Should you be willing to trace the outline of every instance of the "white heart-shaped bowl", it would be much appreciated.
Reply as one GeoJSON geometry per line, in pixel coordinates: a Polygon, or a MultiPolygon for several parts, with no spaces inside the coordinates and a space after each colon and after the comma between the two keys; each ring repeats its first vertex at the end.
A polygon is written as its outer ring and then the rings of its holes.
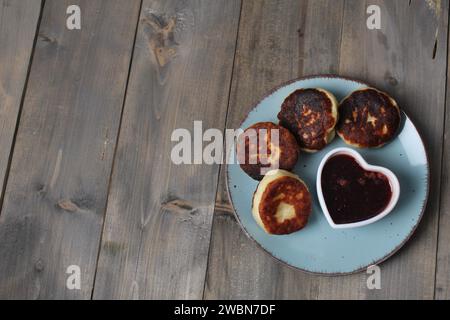
{"type": "Polygon", "coordinates": [[[400,192],[400,186],[399,181],[394,173],[388,169],[383,167],[371,165],[365,161],[365,159],[355,150],[348,148],[336,148],[327,153],[321,161],[317,173],[316,186],[318,199],[323,212],[327,220],[331,227],[337,229],[361,227],[375,222],[381,219],[390,213],[395,206],[399,198],[400,192]],[[352,223],[342,224],[336,224],[331,217],[323,196],[322,185],[322,172],[325,164],[331,157],[342,154],[343,154],[352,156],[364,170],[378,172],[383,174],[387,177],[391,187],[392,193],[390,201],[384,210],[374,217],[365,220],[352,223]]]}

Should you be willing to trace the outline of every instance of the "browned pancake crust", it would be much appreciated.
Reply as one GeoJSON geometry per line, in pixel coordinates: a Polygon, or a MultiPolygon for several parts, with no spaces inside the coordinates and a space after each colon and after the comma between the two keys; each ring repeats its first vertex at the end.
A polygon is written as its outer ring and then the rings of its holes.
{"type": "Polygon", "coordinates": [[[259,133],[261,129],[266,129],[268,137],[267,146],[267,152],[270,156],[272,152],[271,147],[271,129],[279,129],[279,146],[280,150],[279,167],[281,169],[288,170],[292,170],[297,162],[300,150],[294,137],[287,129],[275,124],[271,122],[261,122],[253,125],[245,130],[244,133],[251,129],[257,130],[258,136],[258,148],[254,147],[250,148],[251,139],[246,139],[244,134],[239,136],[237,146],[237,150],[243,150],[243,144],[245,144],[245,159],[242,158],[238,151],[238,158],[241,168],[251,177],[256,180],[260,180],[265,176],[261,174],[261,168],[269,168],[270,164],[262,164],[260,154],[254,155],[250,155],[250,151],[262,150],[261,149],[260,145],[263,139],[259,139],[259,133]],[[250,158],[254,159],[254,157],[257,157],[257,163],[253,164],[250,163],[250,158]]]}
{"type": "Polygon", "coordinates": [[[339,108],[340,119],[337,126],[337,133],[349,144],[361,147],[380,147],[389,141],[395,136],[400,124],[400,112],[394,101],[386,94],[377,90],[370,88],[359,90],[354,92],[342,101],[339,108]]]}
{"type": "Polygon", "coordinates": [[[312,202],[310,193],[304,184],[297,179],[288,176],[284,176],[273,181],[267,185],[259,204],[259,214],[267,231],[271,234],[278,234],[276,235],[288,234],[302,229],[307,223],[312,210],[312,202]],[[275,216],[279,203],[282,202],[292,205],[295,209],[296,217],[279,223],[275,216]]]}
{"type": "Polygon", "coordinates": [[[336,125],[336,120],[332,114],[332,100],[323,92],[313,88],[309,89],[300,89],[295,91],[286,98],[281,107],[278,117],[280,124],[288,129],[293,133],[302,149],[317,150],[323,149],[327,143],[326,139],[328,132],[336,125]]]}

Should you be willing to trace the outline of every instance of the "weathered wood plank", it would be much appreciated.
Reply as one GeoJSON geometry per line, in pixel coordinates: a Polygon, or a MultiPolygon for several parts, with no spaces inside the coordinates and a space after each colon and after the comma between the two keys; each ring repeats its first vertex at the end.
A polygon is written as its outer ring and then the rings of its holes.
{"type": "Polygon", "coordinates": [[[203,128],[224,128],[241,1],[220,0],[216,1],[160,1],[144,0],[125,109],[110,193],[94,293],[94,299],[119,298],[173,298],[202,298],[211,226],[219,169],[218,165],[173,165],[170,156],[172,147],[171,134],[175,128],[185,128],[192,131],[194,120],[203,120],[203,128]]]}
{"type": "MultiPolygon", "coordinates": [[[[441,300],[446,300],[450,299],[450,90],[447,89],[446,110],[445,131],[444,131],[442,171],[441,176],[441,204],[440,208],[438,248],[437,255],[436,277],[435,298],[441,300]]],[[[450,69],[447,72],[447,88],[448,88],[450,76],[450,69]]],[[[450,54],[446,60],[450,61],[450,54]]]]}
{"type": "Polygon", "coordinates": [[[113,156],[120,119],[140,5],[140,1],[102,0],[46,0],[15,147],[0,222],[0,298],[50,299],[61,298],[89,299],[91,296],[113,156]],[[73,4],[80,5],[82,12],[82,30],[69,31],[66,27],[66,8],[73,4]],[[66,289],[67,269],[72,264],[81,268],[81,290],[70,290],[66,289]]]}
{"type": "MultiPolygon", "coordinates": [[[[269,23],[278,10],[265,3],[244,2],[232,95],[229,113],[229,126],[236,126],[253,102],[273,86],[293,76],[291,70],[301,65],[299,74],[326,73],[338,70],[343,75],[353,76],[369,82],[393,94],[401,105],[416,122],[427,144],[431,162],[433,182],[428,209],[416,235],[400,252],[382,265],[382,290],[367,290],[365,274],[333,278],[309,276],[287,269],[268,259],[238,231],[234,220],[223,212],[229,208],[223,185],[218,199],[219,207],[214,220],[212,242],[206,294],[206,298],[330,298],[334,299],[351,298],[361,299],[390,298],[432,298],[434,293],[434,273],[435,263],[441,150],[441,138],[443,127],[448,11],[447,3],[442,2],[440,13],[428,7],[426,1],[380,1],[350,1],[346,0],[343,18],[339,18],[339,6],[323,17],[322,9],[306,16],[306,24],[319,36],[300,42],[299,49],[283,55],[278,64],[270,65],[271,48],[267,43],[256,51],[247,45],[252,38],[270,39],[275,36],[294,39],[295,26],[290,27],[288,32],[279,32],[280,24],[269,23]],[[334,48],[324,52],[321,42],[336,38],[340,34],[320,33],[323,23],[334,23],[339,32],[338,20],[343,22],[341,50],[334,48]],[[380,4],[382,15],[382,29],[371,31],[366,28],[366,9],[369,4],[380,4]],[[269,84],[266,76],[272,72],[256,72],[256,65],[261,65],[281,74],[269,84]],[[315,50],[323,54],[305,56],[302,51],[311,52],[315,50]],[[268,28],[253,29],[257,21],[268,28]],[[433,58],[436,29],[438,27],[436,51],[433,58]],[[248,106],[246,110],[239,110],[242,105],[248,106]],[[256,93],[257,97],[252,97],[248,92],[256,93]],[[289,64],[294,67],[282,69],[289,64]],[[323,63],[322,58],[332,63],[323,63]]],[[[313,1],[305,6],[323,8],[329,3],[313,1]]],[[[284,26],[290,25],[285,12],[279,17],[284,17],[284,26]]],[[[275,47],[289,48],[277,39],[275,47]]],[[[292,3],[289,12],[299,12],[292,3]]],[[[305,18],[300,14],[299,22],[305,18]]]]}
{"type": "Polygon", "coordinates": [[[38,26],[38,22],[41,10],[41,0],[35,0],[14,1],[6,0],[0,0],[0,115],[0,199],[1,199],[9,162],[10,154],[24,89],[26,84],[28,70],[31,62],[31,56],[38,26]]]}
{"type": "MultiPolygon", "coordinates": [[[[283,82],[305,74],[328,73],[337,73],[339,64],[339,54],[342,20],[343,1],[333,1],[333,7],[326,1],[286,1],[244,1],[242,11],[235,67],[230,104],[227,120],[227,128],[238,128],[241,121],[256,101],[273,87],[283,82]]],[[[256,299],[315,298],[319,292],[315,278],[287,267],[277,262],[262,251],[250,240],[243,233],[230,212],[231,208],[226,194],[224,173],[222,172],[215,214],[205,295],[206,299],[256,299]]]]}
{"type": "Polygon", "coordinates": [[[361,274],[339,279],[321,279],[319,297],[324,298],[405,299],[432,299],[434,295],[434,285],[436,252],[437,225],[439,210],[439,191],[445,92],[448,15],[448,2],[438,1],[442,6],[439,10],[430,6],[431,1],[370,1],[364,2],[352,0],[347,0],[345,9],[340,68],[342,74],[363,79],[392,94],[402,107],[415,122],[426,143],[430,161],[431,177],[431,187],[427,210],[418,229],[410,241],[397,254],[381,265],[381,290],[367,290],[366,285],[367,274],[361,274]],[[366,22],[365,10],[369,4],[380,5],[382,20],[382,30],[369,30],[363,27],[366,22]],[[434,53],[435,41],[437,41],[436,52],[434,53]]]}

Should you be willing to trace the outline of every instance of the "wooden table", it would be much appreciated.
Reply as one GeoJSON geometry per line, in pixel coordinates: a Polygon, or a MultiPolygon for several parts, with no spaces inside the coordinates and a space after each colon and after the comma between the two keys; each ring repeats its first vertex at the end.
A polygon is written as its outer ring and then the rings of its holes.
{"type": "Polygon", "coordinates": [[[0,177],[1,195],[0,234],[0,298],[53,299],[203,299],[343,299],[450,299],[450,198],[449,194],[450,120],[447,86],[449,4],[447,0],[286,0],[280,1],[238,0],[0,0],[0,177]],[[426,212],[415,235],[397,254],[381,265],[381,290],[369,290],[366,285],[367,273],[338,277],[314,276],[290,269],[269,257],[244,235],[234,218],[227,198],[223,171],[219,165],[175,165],[169,160],[172,147],[171,134],[176,127],[192,130],[194,120],[203,121],[203,128],[236,128],[248,110],[270,89],[285,81],[305,75],[325,73],[349,76],[369,82],[393,95],[416,123],[427,145],[431,168],[431,190],[426,212]],[[73,3],[81,7],[81,31],[66,28],[67,7],[73,3]],[[366,8],[373,3],[381,8],[381,30],[368,30],[366,8]],[[67,287],[68,266],[80,266],[81,286],[72,290],[67,287]]]}

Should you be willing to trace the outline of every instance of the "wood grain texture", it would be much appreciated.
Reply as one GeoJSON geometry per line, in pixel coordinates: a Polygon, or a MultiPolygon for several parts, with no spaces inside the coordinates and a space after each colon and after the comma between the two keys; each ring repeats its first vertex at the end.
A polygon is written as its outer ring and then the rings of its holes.
{"type": "MultiPolygon", "coordinates": [[[[437,255],[436,278],[435,299],[442,300],[446,300],[450,299],[450,90],[448,90],[448,80],[450,76],[450,71],[447,67],[447,88],[446,109],[445,126],[443,134],[443,155],[441,179],[441,203],[440,210],[438,248],[437,255]]],[[[447,59],[447,62],[450,58],[450,54],[447,59]]]]}
{"type": "Polygon", "coordinates": [[[201,120],[204,129],[224,127],[240,9],[240,1],[221,0],[217,1],[158,1],[144,0],[125,108],[109,198],[94,293],[94,299],[122,299],[126,298],[143,299],[197,299],[202,297],[207,263],[211,224],[218,179],[218,165],[174,165],[170,158],[172,146],[171,136],[174,129],[185,128],[192,132],[194,120],[201,120]]]}
{"type": "Polygon", "coordinates": [[[445,94],[448,10],[447,3],[442,2],[440,10],[431,7],[424,1],[361,1],[347,0],[344,15],[344,23],[340,67],[341,74],[362,79],[391,94],[412,119],[417,126],[426,144],[430,162],[431,176],[431,188],[427,209],[417,231],[406,245],[396,254],[381,265],[381,290],[367,290],[366,285],[367,275],[364,273],[339,279],[321,279],[320,284],[319,298],[396,299],[432,299],[434,295],[437,225],[439,210],[440,177],[441,173],[442,136],[445,94]],[[365,26],[366,18],[363,14],[369,4],[380,5],[382,20],[382,30],[369,30],[363,27],[356,28],[357,25],[365,26]]]}
{"type": "Polygon", "coordinates": [[[0,0],[0,189],[5,184],[10,160],[11,164],[0,220],[0,299],[108,299],[200,299],[417,299],[450,299],[450,226],[449,167],[450,93],[447,89],[447,113],[445,104],[448,51],[448,1],[428,0],[395,1],[389,0],[241,0],[195,0],[46,0],[34,54],[31,58],[41,7],[41,0],[0,0]],[[432,185],[427,209],[418,230],[404,248],[381,265],[382,290],[367,290],[365,273],[341,277],[312,276],[289,268],[270,257],[245,235],[234,219],[225,184],[224,167],[205,165],[174,165],[169,158],[175,143],[169,140],[174,129],[185,128],[192,132],[193,121],[202,120],[204,128],[236,128],[253,105],[271,89],[283,82],[300,76],[321,73],[335,73],[364,80],[392,94],[417,125],[426,143],[430,161],[432,185]],[[66,9],[69,4],[80,4],[82,11],[82,31],[66,30],[66,9]],[[380,5],[382,18],[382,30],[366,29],[367,5],[380,5]],[[81,266],[81,290],[68,290],[66,268],[70,265],[81,266]],[[14,150],[12,144],[24,93],[24,101],[14,150]],[[138,30],[133,58],[132,52],[136,26],[138,30]],[[127,79],[132,57],[133,62],[127,91],[127,79]],[[33,63],[28,81],[27,72],[32,59],[33,63]]]}
{"type": "Polygon", "coordinates": [[[31,62],[31,56],[38,25],[38,22],[41,10],[41,0],[35,0],[13,1],[7,0],[0,0],[0,114],[0,150],[2,151],[0,155],[0,189],[2,193],[8,167],[10,152],[12,145],[24,89],[26,84],[28,70],[31,62]]]}
{"type": "Polygon", "coordinates": [[[228,214],[231,208],[227,200],[222,176],[221,186],[213,228],[212,243],[205,298],[269,298],[392,299],[432,299],[434,294],[435,264],[441,157],[441,139],[443,127],[448,16],[447,3],[442,2],[440,10],[428,6],[425,1],[346,1],[343,13],[335,8],[325,13],[328,2],[287,1],[275,7],[255,1],[244,2],[239,36],[236,62],[228,121],[228,126],[237,126],[252,104],[274,86],[297,75],[292,70],[300,70],[299,74],[327,73],[337,71],[343,75],[352,76],[366,81],[392,94],[417,124],[427,144],[431,163],[432,185],[428,208],[417,232],[408,244],[396,255],[381,265],[382,277],[382,290],[367,290],[366,285],[367,275],[363,273],[344,277],[327,277],[309,276],[289,269],[266,257],[239,229],[232,216],[228,214]],[[372,30],[366,28],[366,9],[369,4],[380,5],[382,17],[382,30],[372,30]],[[305,31],[299,34],[307,36],[310,31],[315,37],[297,40],[298,47],[292,45],[287,39],[295,40],[296,28],[304,29],[289,21],[292,16],[305,25],[305,31]],[[288,30],[280,30],[280,24],[273,22],[284,18],[283,26],[288,30]],[[248,44],[263,42],[257,51],[248,44]],[[273,54],[273,50],[280,50],[279,54],[273,54]],[[344,26],[341,33],[339,22],[344,26]]]}
{"type": "MultiPolygon", "coordinates": [[[[328,73],[336,73],[339,65],[339,47],[341,35],[343,1],[334,1],[331,7],[327,1],[284,1],[244,1],[242,10],[236,59],[227,124],[227,128],[238,128],[241,121],[256,102],[275,86],[283,82],[305,74],[328,73]]],[[[300,299],[315,298],[318,294],[318,283],[316,278],[292,269],[274,260],[261,250],[257,245],[247,238],[234,219],[226,192],[225,177],[222,171],[215,212],[205,295],[205,299],[285,299],[289,298],[300,299]]]]}
{"type": "Polygon", "coordinates": [[[20,123],[0,220],[0,298],[11,299],[89,299],[91,295],[113,156],[125,91],[127,77],[140,5],[140,1],[103,0],[93,1],[46,0],[20,123]],[[66,8],[72,4],[78,4],[82,11],[82,23],[81,30],[68,31],[66,27],[66,8]],[[67,269],[71,265],[78,265],[81,269],[81,290],[70,290],[66,289],[67,269]]]}

